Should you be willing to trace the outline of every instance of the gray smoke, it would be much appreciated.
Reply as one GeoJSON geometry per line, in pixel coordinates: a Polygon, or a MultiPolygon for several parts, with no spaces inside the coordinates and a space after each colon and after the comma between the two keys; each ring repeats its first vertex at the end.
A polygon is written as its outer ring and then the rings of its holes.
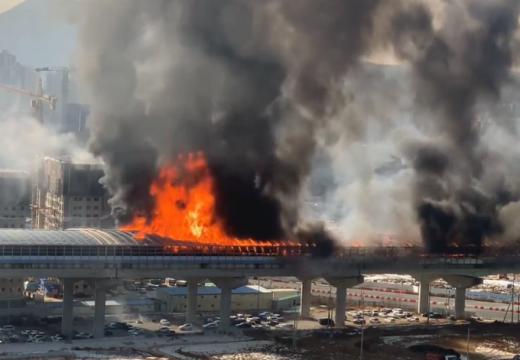
{"type": "MultiPolygon", "coordinates": [[[[216,214],[230,235],[258,239],[276,239],[287,236],[305,237],[299,228],[302,184],[310,171],[311,160],[316,148],[316,133],[346,106],[351,95],[345,92],[343,76],[372,48],[371,27],[379,4],[378,0],[300,0],[296,1],[194,0],[155,1],[125,0],[86,1],[81,12],[80,51],[77,62],[92,104],[91,123],[92,151],[103,159],[108,167],[104,182],[113,195],[112,205],[122,209],[118,215],[121,222],[127,222],[137,213],[149,215],[154,203],[147,190],[161,162],[175,159],[179,153],[203,151],[208,158],[211,173],[215,180],[216,214]]],[[[350,131],[346,121],[341,131],[350,131]]]]}
{"type": "Polygon", "coordinates": [[[444,22],[439,29],[435,29],[430,11],[419,3],[412,4],[393,18],[393,42],[398,55],[412,63],[417,105],[421,106],[421,123],[431,133],[428,141],[407,143],[404,150],[415,172],[414,201],[424,241],[431,251],[444,251],[445,247],[453,242],[459,245],[470,245],[478,250],[486,237],[501,235],[506,224],[500,221],[500,211],[506,205],[519,199],[518,187],[513,176],[517,176],[518,170],[514,163],[520,159],[513,149],[506,154],[495,151],[496,143],[486,143],[486,133],[478,124],[478,104],[499,102],[503,86],[512,82],[511,71],[517,46],[517,33],[520,2],[507,0],[481,1],[472,0],[461,2],[448,2],[444,22]],[[505,169],[503,164],[510,164],[513,168],[505,169]]]}

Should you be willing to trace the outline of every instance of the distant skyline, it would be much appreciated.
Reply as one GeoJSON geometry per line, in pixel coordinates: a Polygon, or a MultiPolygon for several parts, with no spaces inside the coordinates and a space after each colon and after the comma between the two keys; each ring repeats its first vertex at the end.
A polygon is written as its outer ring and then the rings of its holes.
{"type": "Polygon", "coordinates": [[[0,13],[4,12],[21,3],[25,1],[26,0],[0,0],[0,13]]]}

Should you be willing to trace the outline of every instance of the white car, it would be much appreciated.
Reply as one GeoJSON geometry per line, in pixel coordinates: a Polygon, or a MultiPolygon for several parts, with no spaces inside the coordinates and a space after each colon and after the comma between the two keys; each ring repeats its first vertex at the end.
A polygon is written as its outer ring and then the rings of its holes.
{"type": "Polygon", "coordinates": [[[407,321],[410,322],[418,322],[421,320],[418,317],[414,316],[415,317],[411,317],[407,318],[407,321]]]}
{"type": "Polygon", "coordinates": [[[216,329],[220,326],[218,325],[220,324],[214,322],[210,323],[203,325],[203,329],[216,329]]]}
{"type": "Polygon", "coordinates": [[[276,328],[285,329],[290,329],[294,328],[294,325],[289,323],[282,323],[284,324],[280,324],[276,326],[276,328]]]}
{"type": "Polygon", "coordinates": [[[179,326],[179,330],[182,331],[193,331],[193,325],[189,323],[179,326]]]}
{"type": "Polygon", "coordinates": [[[2,329],[5,331],[11,332],[15,330],[15,327],[12,325],[4,325],[2,329]]]}
{"type": "Polygon", "coordinates": [[[158,331],[161,332],[167,333],[171,331],[171,329],[167,326],[163,326],[159,328],[158,331]]]}
{"type": "Polygon", "coordinates": [[[54,335],[56,336],[52,336],[51,339],[51,340],[55,342],[64,340],[64,338],[60,335],[54,335]]]}
{"type": "Polygon", "coordinates": [[[79,339],[89,339],[93,338],[93,335],[89,333],[79,333],[79,334],[75,336],[79,339]]]}
{"type": "Polygon", "coordinates": [[[385,319],[385,322],[390,323],[395,323],[395,318],[391,317],[389,317],[385,319]]]}
{"type": "Polygon", "coordinates": [[[133,335],[131,336],[136,336],[141,334],[141,331],[138,329],[134,329],[129,331],[128,330],[128,334],[133,335]]]}
{"type": "Polygon", "coordinates": [[[170,322],[169,321],[165,319],[161,319],[159,323],[162,325],[169,326],[170,324],[170,322]]]}
{"type": "Polygon", "coordinates": [[[379,324],[380,322],[380,321],[377,317],[373,317],[369,319],[369,322],[375,324],[379,324]]]}
{"type": "Polygon", "coordinates": [[[32,334],[33,330],[23,330],[19,333],[21,333],[21,335],[28,336],[32,334]]]}

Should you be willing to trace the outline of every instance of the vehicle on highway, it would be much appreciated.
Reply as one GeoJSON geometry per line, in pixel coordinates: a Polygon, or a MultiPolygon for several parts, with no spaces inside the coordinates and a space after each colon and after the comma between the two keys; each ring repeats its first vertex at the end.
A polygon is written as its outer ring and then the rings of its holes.
{"type": "Polygon", "coordinates": [[[33,330],[23,330],[19,333],[21,333],[21,335],[28,336],[34,331],[35,331],[37,335],[37,331],[33,330]]]}
{"type": "Polygon", "coordinates": [[[12,325],[4,325],[2,329],[4,331],[6,331],[11,332],[15,330],[15,327],[12,325]]]}
{"type": "Polygon", "coordinates": [[[78,339],[89,339],[93,338],[93,335],[89,333],[82,333],[84,332],[77,334],[76,337],[78,339]]]}
{"type": "Polygon", "coordinates": [[[193,331],[193,324],[189,323],[185,323],[187,324],[184,324],[180,326],[179,325],[179,330],[182,331],[193,331]]]}
{"type": "Polygon", "coordinates": [[[410,317],[408,317],[407,320],[409,322],[418,322],[421,320],[418,317],[414,316],[410,317]]]}
{"type": "Polygon", "coordinates": [[[373,324],[379,324],[382,322],[378,319],[380,318],[374,317],[373,317],[369,319],[369,322],[373,324]]]}
{"type": "Polygon", "coordinates": [[[275,320],[269,320],[267,323],[267,325],[271,326],[275,326],[279,325],[279,322],[275,320]]]}
{"type": "Polygon", "coordinates": [[[384,321],[387,323],[395,323],[395,318],[391,317],[387,317],[384,321]]]}
{"type": "Polygon", "coordinates": [[[203,325],[203,329],[216,329],[220,326],[218,325],[220,324],[214,322],[210,323],[203,325]]]}
{"type": "Polygon", "coordinates": [[[128,333],[129,334],[133,336],[136,336],[141,334],[141,333],[140,329],[132,329],[134,330],[129,330],[128,333]]]}
{"type": "Polygon", "coordinates": [[[252,328],[257,329],[269,330],[271,329],[270,326],[262,324],[255,324],[257,325],[253,325],[252,328]]]}
{"type": "Polygon", "coordinates": [[[170,326],[168,325],[170,325],[170,322],[166,319],[162,319],[158,322],[162,325],[170,326]]]}
{"type": "Polygon", "coordinates": [[[163,326],[161,327],[157,330],[158,332],[167,333],[171,331],[170,327],[166,326],[163,326]]]}

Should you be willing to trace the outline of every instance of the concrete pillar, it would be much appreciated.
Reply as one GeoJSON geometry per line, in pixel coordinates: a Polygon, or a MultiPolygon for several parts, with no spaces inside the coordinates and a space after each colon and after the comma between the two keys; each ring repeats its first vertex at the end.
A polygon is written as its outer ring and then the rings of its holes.
{"type": "Polygon", "coordinates": [[[347,286],[344,284],[339,284],[336,288],[336,303],[335,322],[336,326],[345,326],[346,315],[347,291],[347,286]]]}
{"type": "Polygon", "coordinates": [[[430,286],[430,280],[428,279],[422,279],[418,281],[420,282],[419,289],[418,304],[418,308],[417,310],[419,314],[422,314],[430,310],[429,302],[430,296],[429,298],[430,286]]]}
{"type": "Polygon", "coordinates": [[[465,309],[466,289],[483,283],[483,280],[480,278],[458,275],[446,275],[442,277],[448,284],[455,288],[455,318],[460,319],[464,319],[466,314],[465,309]]]}
{"type": "Polygon", "coordinates": [[[312,279],[302,279],[301,282],[302,286],[301,287],[300,313],[300,316],[306,318],[310,317],[310,311],[312,295],[312,279]]]}
{"type": "Polygon", "coordinates": [[[455,304],[454,308],[455,318],[460,319],[464,319],[465,317],[465,308],[466,292],[466,288],[458,287],[455,290],[455,304]]]}
{"type": "Polygon", "coordinates": [[[225,331],[230,329],[230,319],[232,307],[232,290],[242,286],[248,285],[248,278],[209,278],[213,283],[221,289],[220,314],[220,318],[219,330],[225,331]]]}
{"type": "Polygon", "coordinates": [[[197,299],[198,293],[197,295],[198,285],[198,279],[187,279],[187,298],[186,319],[186,323],[195,323],[197,314],[197,299]]]}
{"type": "Polygon", "coordinates": [[[344,326],[346,318],[347,292],[347,288],[353,288],[358,285],[364,282],[364,276],[354,276],[356,277],[344,278],[325,278],[326,281],[333,286],[336,287],[336,299],[335,322],[336,326],[344,326]]]}
{"type": "Polygon", "coordinates": [[[74,319],[73,310],[73,295],[74,289],[75,279],[69,278],[65,278],[60,280],[62,284],[63,288],[63,299],[62,320],[61,333],[69,339],[71,339],[73,334],[73,317],[74,319]]]}
{"type": "Polygon", "coordinates": [[[94,313],[93,336],[96,338],[103,338],[104,336],[105,315],[106,301],[106,289],[100,284],[96,280],[95,295],[95,309],[94,313]]]}

